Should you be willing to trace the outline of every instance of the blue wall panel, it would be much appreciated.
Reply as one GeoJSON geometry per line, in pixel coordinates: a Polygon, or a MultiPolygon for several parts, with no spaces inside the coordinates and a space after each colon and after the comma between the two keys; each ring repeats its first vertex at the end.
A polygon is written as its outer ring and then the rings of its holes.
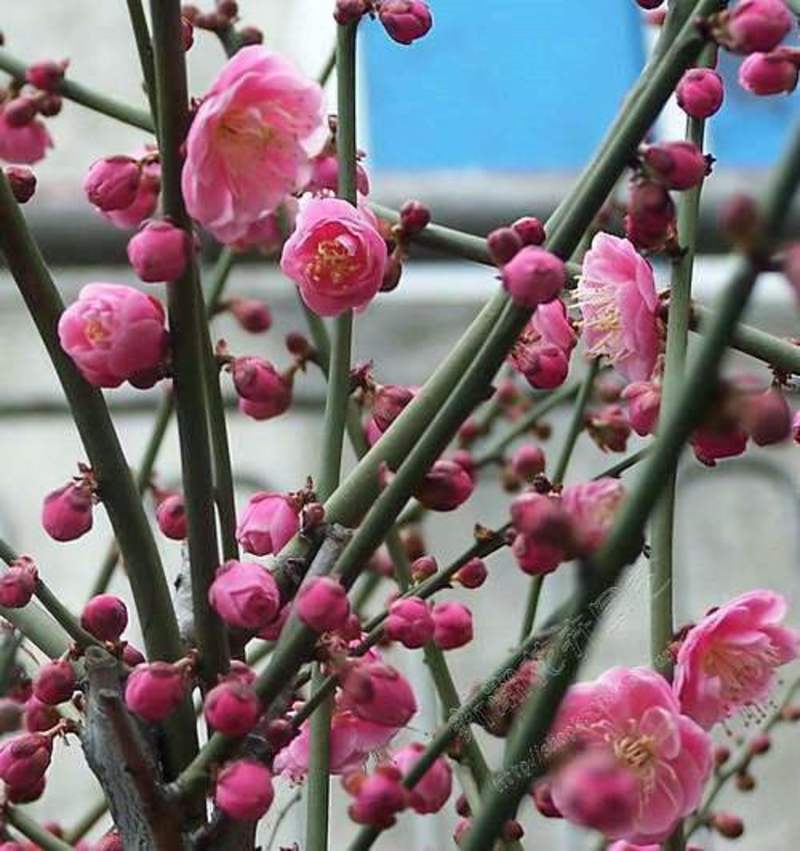
{"type": "Polygon", "coordinates": [[[631,0],[582,0],[581,4],[560,0],[431,0],[435,26],[429,35],[409,48],[393,43],[376,23],[366,22],[362,26],[369,119],[369,163],[374,170],[423,170],[487,168],[508,171],[571,170],[581,166],[594,148],[644,61],[639,10],[631,0]]]}

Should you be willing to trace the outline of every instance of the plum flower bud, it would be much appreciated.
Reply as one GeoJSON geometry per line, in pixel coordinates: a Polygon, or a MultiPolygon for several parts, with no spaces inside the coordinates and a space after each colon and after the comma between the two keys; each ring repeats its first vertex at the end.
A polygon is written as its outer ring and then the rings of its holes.
{"type": "Polygon", "coordinates": [[[453,576],[453,579],[464,588],[473,589],[477,588],[483,585],[488,575],[488,571],[485,563],[482,559],[475,557],[466,562],[453,576]]]}
{"type": "Polygon", "coordinates": [[[415,393],[414,388],[393,384],[378,386],[374,396],[372,411],[372,415],[376,425],[381,432],[385,432],[409,403],[413,400],[415,393]]]}
{"type": "Polygon", "coordinates": [[[691,188],[699,184],[710,171],[710,161],[694,143],[684,141],[645,145],[641,152],[642,160],[648,172],[668,189],[683,190],[691,188]]]}
{"type": "Polygon", "coordinates": [[[140,665],[134,669],[128,678],[125,690],[125,701],[129,710],[151,723],[161,722],[174,712],[182,702],[187,692],[186,679],[182,670],[176,665],[170,663],[157,661],[140,665]]]}
{"type": "Polygon", "coordinates": [[[251,686],[236,680],[226,680],[212,689],[206,697],[204,704],[204,714],[207,721],[217,732],[232,736],[244,736],[254,728],[261,713],[261,707],[259,699],[251,686]]]}
{"type": "Polygon", "coordinates": [[[143,653],[129,643],[125,641],[122,651],[122,661],[130,667],[135,667],[140,664],[144,663],[146,659],[143,653]]]}
{"type": "Polygon", "coordinates": [[[159,528],[166,537],[172,540],[186,540],[188,525],[184,496],[180,493],[171,493],[160,500],[156,509],[156,520],[159,528]]]}
{"type": "Polygon", "coordinates": [[[8,181],[15,199],[18,203],[23,204],[32,198],[35,192],[37,181],[33,172],[28,167],[11,165],[4,169],[5,176],[8,181]]]}
{"type": "Polygon", "coordinates": [[[81,288],[78,299],[63,312],[57,325],[61,346],[72,359],[87,381],[97,387],[116,387],[126,380],[134,382],[158,369],[166,353],[167,335],[164,325],[165,315],[163,306],[155,299],[131,287],[107,283],[90,283],[81,288]]]}
{"type": "Polygon", "coordinates": [[[239,821],[255,821],[261,818],[269,809],[274,797],[274,792],[271,773],[267,767],[253,760],[243,759],[228,764],[220,773],[217,778],[214,796],[215,803],[219,809],[232,819],[239,821]]]}
{"type": "Polygon", "coordinates": [[[298,533],[300,526],[300,503],[289,493],[258,492],[250,498],[237,529],[237,539],[245,551],[259,556],[280,552],[287,543],[298,533]]]}
{"type": "Polygon", "coordinates": [[[501,267],[508,263],[523,247],[522,237],[511,227],[501,227],[491,232],[487,237],[487,247],[490,255],[493,261],[496,265],[501,267]]]}
{"type": "Polygon", "coordinates": [[[137,275],[143,281],[149,283],[177,281],[186,271],[193,241],[186,231],[165,220],[150,220],[132,237],[127,246],[128,259],[137,275]]]}
{"type": "Polygon", "coordinates": [[[660,251],[676,237],[676,213],[674,204],[668,192],[662,185],[651,180],[637,180],[631,184],[627,213],[624,220],[625,233],[629,240],[639,249],[652,251],[660,251]]]}
{"type": "MultiPolygon", "coordinates": [[[[311,178],[306,188],[308,192],[318,193],[331,193],[335,194],[338,190],[338,157],[334,154],[323,154],[312,161],[311,178]]],[[[359,194],[365,196],[369,195],[370,187],[368,174],[361,164],[356,163],[356,186],[359,194]]]]}
{"type": "Polygon", "coordinates": [[[532,245],[537,246],[544,243],[546,236],[544,226],[538,218],[531,216],[526,216],[519,219],[514,222],[511,227],[521,240],[523,245],[532,245]]]}
{"type": "Polygon", "coordinates": [[[744,418],[744,425],[754,442],[761,447],[779,443],[789,438],[791,433],[792,415],[790,408],[782,392],[775,388],[770,388],[764,393],[751,396],[747,400],[744,418]]]}
{"type": "Polygon", "coordinates": [[[367,11],[369,7],[367,0],[336,0],[333,16],[335,20],[338,24],[345,25],[358,21],[367,11]]]}
{"type": "Polygon", "coordinates": [[[94,637],[101,641],[115,642],[119,640],[128,624],[128,612],[125,603],[117,596],[109,594],[101,594],[93,597],[87,602],[81,615],[81,626],[94,637]]]}
{"type": "Polygon", "coordinates": [[[350,615],[350,605],[345,588],[336,580],[327,576],[310,577],[303,583],[295,599],[294,607],[298,617],[302,622],[318,633],[330,632],[339,629],[345,625],[350,615]]]}
{"type": "MultiPolygon", "coordinates": [[[[429,814],[437,812],[444,806],[450,796],[452,789],[452,770],[444,758],[438,757],[411,790],[409,801],[411,808],[420,814],[429,814]]],[[[406,776],[418,761],[425,748],[421,743],[415,742],[394,753],[391,758],[394,765],[406,776]]]]}
{"type": "Polygon", "coordinates": [[[412,236],[418,234],[427,227],[431,220],[431,214],[429,208],[424,204],[415,200],[408,200],[402,206],[400,212],[400,221],[403,232],[406,236],[412,236]]]}
{"type": "Polygon", "coordinates": [[[182,44],[184,52],[188,52],[194,44],[194,28],[193,23],[185,16],[181,16],[181,30],[182,44]]]}
{"type": "Polygon", "coordinates": [[[44,499],[42,513],[42,525],[45,530],[54,540],[64,542],[75,540],[90,530],[93,522],[92,512],[94,499],[91,487],[84,481],[70,483],[49,493],[44,499]]]}
{"type": "Polygon", "coordinates": [[[690,438],[691,445],[697,459],[706,466],[715,467],[718,460],[739,455],[745,451],[748,438],[747,433],[735,423],[731,424],[716,424],[697,427],[690,438]]]}
{"type": "Polygon", "coordinates": [[[0,778],[12,789],[20,790],[30,788],[41,780],[50,764],[52,752],[52,740],[49,736],[39,733],[22,734],[7,741],[0,748],[0,778]]]}
{"type": "Polygon", "coordinates": [[[272,364],[260,357],[249,356],[235,359],[231,367],[235,389],[241,400],[240,406],[244,412],[257,419],[266,419],[281,415],[289,408],[292,400],[292,380],[278,371],[272,364]],[[249,408],[243,403],[254,406],[249,408]]]}
{"type": "Polygon", "coordinates": [[[25,96],[20,96],[9,101],[5,106],[3,112],[6,123],[13,128],[23,128],[30,124],[34,119],[38,111],[36,101],[32,98],[25,96]]]}
{"type": "Polygon", "coordinates": [[[351,775],[345,778],[344,786],[356,798],[347,810],[350,818],[357,823],[371,825],[384,829],[392,826],[395,822],[395,815],[407,807],[409,794],[402,783],[402,774],[395,765],[379,765],[371,776],[351,775]]]}
{"type": "Polygon", "coordinates": [[[437,561],[433,556],[427,555],[423,555],[412,562],[411,567],[411,573],[412,577],[415,582],[421,582],[433,575],[438,571],[438,565],[437,561]]]}
{"type": "Polygon", "coordinates": [[[713,829],[722,836],[729,839],[735,839],[741,837],[744,832],[744,824],[741,818],[734,814],[726,812],[718,812],[713,814],[710,822],[713,829]]]}
{"type": "Polygon", "coordinates": [[[639,805],[639,785],[633,772],[619,762],[607,751],[591,750],[572,759],[555,775],[553,782],[553,794],[559,810],[572,822],[612,835],[622,827],[626,827],[634,816],[639,805]]]}
{"type": "Polygon", "coordinates": [[[219,567],[209,590],[209,600],[216,613],[230,626],[250,630],[258,630],[274,619],[280,607],[280,593],[275,579],[266,569],[256,563],[231,560],[219,567]]]}
{"type": "Polygon", "coordinates": [[[34,680],[33,687],[34,697],[43,703],[54,706],[70,700],[77,687],[77,680],[72,664],[64,659],[44,664],[39,670],[34,680]]]}
{"type": "Polygon", "coordinates": [[[60,720],[61,716],[57,708],[41,701],[32,695],[24,704],[24,721],[25,729],[29,732],[47,732],[56,726],[60,720]]]}
{"type": "Polygon", "coordinates": [[[384,624],[384,634],[391,640],[400,642],[404,647],[411,649],[420,648],[433,639],[435,626],[428,603],[419,597],[411,597],[396,600],[389,608],[389,614],[384,624]]]}
{"type": "Polygon", "coordinates": [[[412,689],[408,681],[395,669],[378,661],[363,661],[349,668],[343,676],[342,685],[341,708],[351,710],[358,718],[383,726],[397,728],[405,726],[417,711],[417,703],[412,689]]]}
{"type": "Polygon", "coordinates": [[[767,96],[793,92],[797,86],[800,64],[796,51],[780,49],[770,53],[753,53],[744,60],[739,69],[738,79],[741,86],[750,93],[759,96],[767,96]]]}
{"type": "Polygon", "coordinates": [[[421,504],[430,510],[441,511],[449,511],[454,510],[464,503],[471,495],[474,489],[474,482],[470,474],[459,464],[451,460],[441,459],[436,461],[420,482],[414,494],[421,504]]]}
{"type": "Polygon", "coordinates": [[[451,601],[436,604],[433,608],[432,613],[434,624],[434,641],[440,649],[447,650],[455,649],[465,645],[473,639],[473,630],[472,615],[469,609],[459,603],[451,601]]]}
{"type": "Polygon", "coordinates": [[[715,34],[720,42],[731,51],[742,54],[750,54],[756,52],[767,52],[776,47],[788,33],[792,25],[792,18],[784,0],[742,0],[731,9],[718,15],[715,27],[715,34]]]}
{"type": "Polygon", "coordinates": [[[56,92],[63,80],[68,61],[57,62],[49,60],[31,64],[26,70],[25,75],[26,81],[35,87],[43,91],[50,92],[56,92]]]}
{"type": "Polygon", "coordinates": [[[298,285],[302,299],[313,311],[323,316],[336,316],[349,309],[366,307],[380,289],[388,257],[386,244],[378,229],[377,219],[369,209],[355,207],[342,199],[307,197],[301,201],[295,230],[284,245],[280,265],[284,273],[298,285]]]}
{"type": "Polygon", "coordinates": [[[718,217],[719,227],[727,239],[735,244],[744,246],[749,245],[755,232],[759,217],[758,204],[752,196],[742,193],[736,193],[721,203],[718,217]]]}
{"type": "Polygon", "coordinates": [[[676,89],[676,93],[678,105],[691,117],[697,119],[705,119],[715,114],[722,105],[724,97],[724,86],[721,76],[714,70],[707,68],[694,68],[686,71],[680,81],[676,89]]]}
{"type": "Polygon", "coordinates": [[[35,565],[30,558],[23,556],[13,562],[0,577],[0,605],[7,608],[22,608],[29,603],[35,591],[38,575],[35,565]]]}
{"type": "Polygon", "coordinates": [[[269,330],[272,324],[272,315],[268,306],[257,299],[237,298],[231,300],[228,304],[228,308],[243,329],[250,333],[260,333],[269,330]]]}
{"type": "Polygon", "coordinates": [[[533,444],[525,444],[516,449],[511,458],[511,467],[514,474],[520,479],[526,481],[531,481],[538,475],[543,474],[545,469],[545,457],[544,453],[540,447],[533,444]]]}
{"type": "Polygon", "coordinates": [[[391,38],[399,43],[407,45],[427,34],[432,25],[432,18],[430,10],[425,0],[382,0],[378,12],[380,21],[391,38]]]}
{"type": "Polygon", "coordinates": [[[142,168],[138,161],[128,156],[118,155],[98,160],[93,163],[84,179],[83,188],[90,203],[104,212],[114,211],[129,207],[136,199],[142,177],[142,168]]]}
{"type": "Polygon", "coordinates": [[[559,257],[540,247],[530,245],[522,248],[502,269],[502,280],[505,288],[516,304],[533,309],[556,298],[566,284],[567,276],[565,264],[559,257]]]}
{"type": "Polygon", "coordinates": [[[547,818],[563,818],[563,816],[556,806],[552,799],[551,785],[549,781],[541,781],[535,785],[531,793],[536,808],[540,814],[547,818]]]}

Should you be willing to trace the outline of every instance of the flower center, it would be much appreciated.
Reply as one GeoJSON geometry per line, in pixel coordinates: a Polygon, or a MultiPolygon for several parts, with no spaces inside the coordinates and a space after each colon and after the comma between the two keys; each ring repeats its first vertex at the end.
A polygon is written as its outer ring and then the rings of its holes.
{"type": "Polygon", "coordinates": [[[581,310],[584,326],[599,335],[589,351],[595,355],[606,354],[618,357],[626,353],[620,350],[622,342],[621,338],[622,324],[621,315],[617,299],[613,287],[599,285],[592,287],[575,298],[575,304],[581,310]]]}
{"type": "Polygon", "coordinates": [[[276,135],[275,129],[264,123],[258,114],[247,110],[229,110],[223,117],[216,129],[217,140],[227,162],[232,168],[251,166],[253,158],[263,157],[267,149],[274,140],[276,135]]]}
{"type": "Polygon", "coordinates": [[[84,326],[84,336],[94,345],[98,345],[104,343],[109,337],[107,330],[101,321],[96,318],[90,318],[85,321],[84,326]]]}
{"type": "Polygon", "coordinates": [[[722,641],[713,643],[708,649],[703,659],[704,671],[719,678],[722,690],[721,695],[730,708],[743,703],[749,703],[755,691],[759,690],[767,681],[773,669],[780,664],[780,659],[770,643],[760,646],[739,647],[722,641]]]}
{"type": "Polygon", "coordinates": [[[315,253],[307,265],[307,274],[316,284],[321,282],[331,284],[335,287],[340,287],[348,282],[358,267],[358,263],[344,242],[338,239],[321,240],[317,245],[315,253]]]}

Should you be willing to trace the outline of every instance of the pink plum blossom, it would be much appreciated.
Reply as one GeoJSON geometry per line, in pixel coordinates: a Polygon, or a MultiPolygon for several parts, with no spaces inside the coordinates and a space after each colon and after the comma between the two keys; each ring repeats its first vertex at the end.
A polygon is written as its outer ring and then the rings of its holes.
{"type": "Polygon", "coordinates": [[[578,301],[583,319],[583,338],[589,354],[596,356],[606,355],[615,367],[630,381],[643,381],[649,379],[661,349],[661,338],[658,316],[658,300],[652,266],[637,253],[632,242],[601,232],[594,237],[591,248],[585,255],[581,277],[578,284],[578,301]]]}
{"type": "Polygon", "coordinates": [[[251,497],[243,513],[237,529],[237,539],[245,551],[259,556],[279,552],[298,531],[300,524],[299,516],[300,505],[289,493],[267,492],[258,492],[251,497]]]}
{"type": "Polygon", "coordinates": [[[800,632],[782,625],[787,609],[786,600],[780,595],[767,590],[755,590],[742,595],[710,613],[689,631],[678,651],[674,687],[683,711],[706,729],[742,710],[749,711],[768,698],[776,680],[776,669],[796,658],[800,647],[800,632]]]}
{"type": "Polygon", "coordinates": [[[43,159],[48,148],[54,147],[49,133],[42,121],[36,118],[20,126],[15,126],[7,120],[4,109],[0,109],[0,159],[10,163],[25,164],[33,164],[43,159]]]}
{"type": "MultiPolygon", "coordinates": [[[[443,757],[438,757],[410,792],[410,805],[417,813],[426,814],[438,812],[448,800],[452,789],[452,771],[448,763],[443,757]]],[[[411,771],[426,748],[423,744],[415,742],[396,752],[391,757],[392,762],[405,776],[411,771]]]]}
{"type": "Polygon", "coordinates": [[[378,229],[377,219],[369,209],[354,206],[340,199],[307,197],[301,201],[295,230],[284,246],[281,258],[281,267],[284,273],[298,285],[301,297],[308,307],[323,316],[335,316],[346,310],[364,307],[379,292],[387,261],[387,246],[378,229]]]}
{"type": "Polygon", "coordinates": [[[318,152],[325,138],[322,92],[318,85],[299,74],[288,62],[259,44],[241,48],[225,65],[199,107],[187,137],[187,154],[182,176],[182,185],[188,212],[221,242],[231,244],[246,237],[252,225],[271,213],[292,193],[305,185],[310,175],[310,157],[318,152]]]}
{"type": "Polygon", "coordinates": [[[573,528],[572,541],[579,553],[592,553],[601,545],[613,522],[615,514],[625,494],[624,487],[618,479],[605,477],[566,487],[562,493],[561,504],[571,521],[573,528]]]}
{"type": "Polygon", "coordinates": [[[508,358],[512,366],[525,376],[530,385],[537,389],[552,389],[562,384],[566,378],[569,370],[570,355],[577,342],[577,337],[568,317],[565,303],[560,299],[555,299],[548,303],[540,305],[534,313],[517,341],[508,358]]]}

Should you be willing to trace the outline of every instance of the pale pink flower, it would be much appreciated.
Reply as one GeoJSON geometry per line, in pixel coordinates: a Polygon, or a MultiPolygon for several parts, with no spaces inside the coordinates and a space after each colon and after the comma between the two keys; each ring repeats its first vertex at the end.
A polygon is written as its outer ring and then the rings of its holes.
{"type": "Polygon", "coordinates": [[[166,353],[167,335],[164,325],[165,316],[163,307],[157,300],[129,286],[107,283],[91,283],[82,287],[77,301],[68,307],[61,316],[57,327],[62,349],[69,355],[88,382],[99,387],[116,387],[126,380],[134,379],[158,367],[166,353]]]}
{"type": "Polygon", "coordinates": [[[630,241],[601,232],[595,236],[590,250],[586,253],[578,286],[578,301],[583,318],[583,338],[589,354],[596,356],[606,355],[620,372],[631,381],[643,381],[650,377],[661,349],[661,338],[658,316],[658,300],[652,266],[638,254],[630,241]]]}
{"type": "MultiPolygon", "coordinates": [[[[555,752],[577,745],[610,753],[621,766],[632,771],[638,788],[639,804],[626,824],[619,824],[607,837],[611,839],[621,839],[638,844],[659,843],[669,836],[678,821],[696,808],[712,768],[712,743],[707,733],[690,718],[682,714],[678,703],[665,679],[649,669],[615,667],[605,672],[596,681],[574,685],[568,691],[561,705],[547,745],[555,752]]],[[[556,775],[552,789],[553,803],[563,814],[564,810],[556,775]]]]}
{"type": "Polygon", "coordinates": [[[618,479],[606,477],[566,487],[561,495],[561,506],[570,519],[573,528],[572,535],[573,544],[580,553],[593,553],[602,543],[612,524],[617,510],[625,495],[624,487],[618,479]]]}
{"type": "Polygon", "coordinates": [[[25,164],[33,164],[43,159],[48,148],[54,147],[49,133],[43,122],[36,118],[21,126],[14,126],[8,123],[4,115],[4,110],[0,109],[0,159],[10,163],[25,164]]]}
{"type": "Polygon", "coordinates": [[[783,596],[767,590],[757,590],[743,594],[709,614],[690,630],[678,651],[674,687],[683,711],[707,729],[731,716],[739,710],[758,711],[758,704],[767,699],[776,681],[776,669],[796,658],[800,649],[800,633],[782,625],[788,607],[783,596]]]}
{"type": "Polygon", "coordinates": [[[345,201],[334,198],[321,198],[306,196],[301,202],[295,230],[284,246],[281,259],[281,267],[284,273],[298,285],[301,297],[308,307],[323,316],[334,316],[346,310],[364,307],[379,292],[387,261],[387,249],[374,214],[367,208],[357,208],[345,201]]]}
{"type": "Polygon", "coordinates": [[[293,192],[303,187],[310,177],[310,157],[319,151],[325,139],[322,91],[318,85],[299,74],[290,63],[260,45],[251,45],[241,49],[227,62],[198,109],[187,138],[187,156],[182,175],[182,185],[188,212],[221,242],[229,244],[246,238],[252,225],[271,213],[293,192]]]}

